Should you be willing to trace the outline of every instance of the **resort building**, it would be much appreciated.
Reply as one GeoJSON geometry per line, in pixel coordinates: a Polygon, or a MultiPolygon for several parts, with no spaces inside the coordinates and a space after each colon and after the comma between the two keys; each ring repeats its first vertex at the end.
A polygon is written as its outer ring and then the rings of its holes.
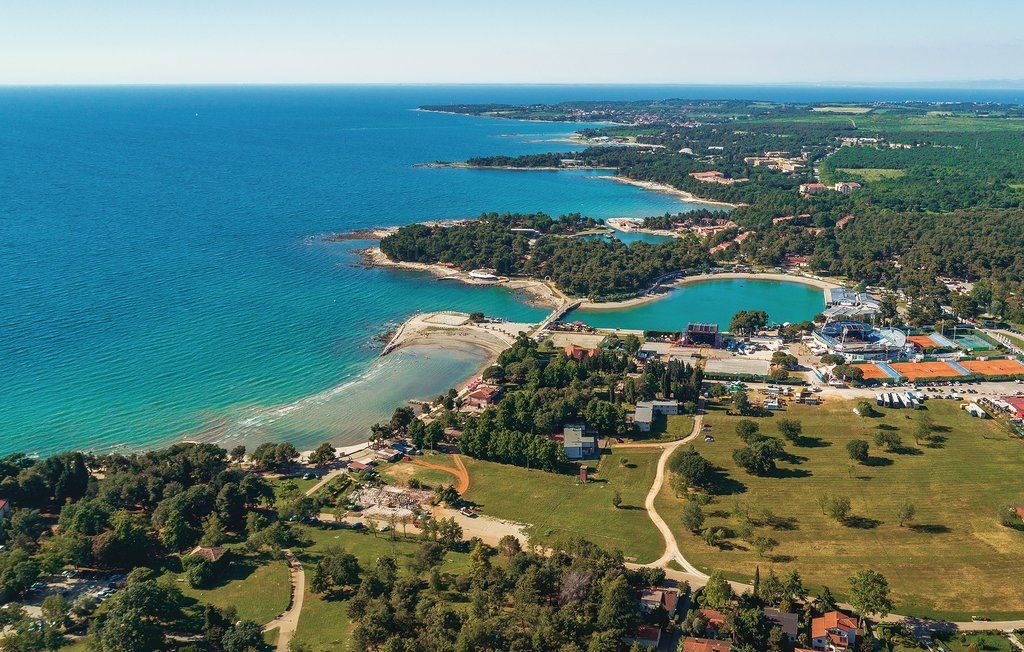
{"type": "Polygon", "coordinates": [[[566,356],[571,359],[580,362],[597,354],[597,349],[584,347],[574,344],[569,344],[564,350],[566,356]]]}
{"type": "Polygon", "coordinates": [[[847,215],[837,221],[835,225],[835,228],[837,231],[842,230],[851,222],[855,219],[855,216],[851,214],[852,215],[847,215]]]}
{"type": "Polygon", "coordinates": [[[198,556],[213,564],[217,563],[224,555],[226,551],[223,547],[217,546],[197,546],[189,552],[187,556],[198,556]]]}
{"type": "Polygon", "coordinates": [[[656,415],[675,415],[679,413],[679,405],[676,401],[668,400],[654,400],[652,401],[641,401],[637,403],[633,421],[638,430],[645,433],[650,431],[656,415]]]}
{"type": "Polygon", "coordinates": [[[748,181],[748,178],[737,178],[735,179],[727,177],[721,171],[711,170],[713,171],[697,172],[690,173],[690,176],[696,180],[703,183],[715,183],[725,185],[730,185],[748,181]]]}
{"type": "Polygon", "coordinates": [[[839,192],[843,194],[850,194],[858,190],[862,187],[860,183],[854,182],[837,182],[834,186],[835,191],[839,192]]]}
{"type": "Polygon", "coordinates": [[[821,183],[807,183],[805,184],[800,184],[799,189],[799,193],[803,195],[811,195],[826,191],[828,187],[821,183]]]}
{"type": "Polygon", "coordinates": [[[597,435],[594,431],[588,430],[584,422],[573,422],[564,426],[562,436],[562,444],[566,457],[570,460],[578,460],[590,458],[596,456],[598,451],[597,435]]]}

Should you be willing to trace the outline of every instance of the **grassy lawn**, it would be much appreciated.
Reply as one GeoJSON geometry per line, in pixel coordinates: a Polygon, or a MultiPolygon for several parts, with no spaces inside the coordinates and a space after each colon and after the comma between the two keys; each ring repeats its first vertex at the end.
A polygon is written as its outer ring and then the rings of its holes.
{"type": "MultiPolygon", "coordinates": [[[[314,542],[313,546],[297,552],[306,570],[307,586],[302,612],[294,640],[307,645],[317,652],[325,652],[331,650],[347,649],[351,635],[351,625],[347,614],[348,604],[346,600],[326,600],[308,591],[310,576],[319,554],[326,546],[337,545],[357,556],[363,569],[370,568],[379,557],[390,555],[397,557],[400,574],[409,573],[408,564],[418,545],[417,541],[392,540],[385,534],[373,535],[345,530],[327,530],[311,529],[310,533],[314,542]]],[[[449,552],[442,566],[443,572],[460,573],[467,567],[468,554],[449,552]]],[[[448,602],[460,602],[459,596],[445,596],[448,602]]]]}
{"type": "Polygon", "coordinates": [[[186,597],[222,608],[235,605],[240,619],[250,619],[261,624],[268,622],[276,617],[288,607],[290,588],[289,574],[284,560],[265,557],[244,556],[240,551],[235,551],[231,563],[210,589],[194,589],[189,586],[182,575],[170,572],[166,574],[175,581],[186,597]]]}
{"type": "Polygon", "coordinates": [[[782,416],[801,420],[806,440],[803,446],[786,445],[792,459],[780,463],[777,477],[755,477],[737,468],[730,455],[741,443],[734,433],[736,418],[713,408],[706,418],[718,440],[712,443],[696,442],[694,447],[725,472],[732,491],[704,509],[710,525],[734,531],[741,522],[732,513],[739,502],[755,520],[757,534],[776,538],[779,547],[760,559],[747,542],[733,536],[723,551],[713,548],[683,529],[677,516],[683,503],[666,489],[658,499],[659,510],[676,532],[685,555],[699,567],[721,569],[734,578],[749,578],[758,564],[763,574],[769,566],[781,571],[796,567],[811,585],[828,585],[839,594],[846,590],[846,579],[857,570],[870,567],[887,575],[900,613],[961,618],[980,613],[996,617],[1024,614],[1024,592],[1020,591],[1019,561],[1024,553],[1024,533],[1001,526],[997,515],[1000,506],[1024,504],[1024,490],[1019,479],[1024,463],[1024,444],[1011,438],[994,422],[969,418],[952,402],[931,400],[927,410],[945,441],[934,447],[914,446],[914,417],[926,413],[885,409],[882,418],[856,418],[850,402],[831,401],[820,407],[794,405],[778,416],[757,419],[763,433],[776,434],[775,422],[782,416]],[[847,455],[846,443],[855,438],[871,441],[880,423],[897,429],[907,450],[899,454],[880,451],[871,443],[872,466],[854,464],[847,455]],[[824,494],[850,497],[856,526],[841,526],[823,515],[817,499],[824,494]],[[898,527],[894,513],[899,500],[905,496],[918,510],[911,527],[898,527]],[[773,525],[766,524],[765,509],[774,514],[773,525]]]}
{"type": "Polygon", "coordinates": [[[658,558],[664,550],[662,540],[643,507],[644,499],[653,481],[660,449],[627,449],[623,448],[602,457],[597,472],[586,485],[580,484],[577,476],[556,474],[464,458],[471,477],[471,488],[465,498],[480,505],[484,514],[531,525],[527,531],[532,543],[572,536],[584,537],[610,550],[619,548],[626,555],[644,563],[658,558]],[[623,502],[619,509],[614,508],[611,501],[615,490],[620,492],[623,502]],[[622,456],[628,459],[627,467],[620,463],[622,456]]]}
{"type": "MultiPolygon", "coordinates": [[[[427,468],[408,462],[397,462],[381,469],[380,475],[387,483],[407,486],[410,479],[416,479],[425,487],[432,489],[441,486],[452,485],[456,483],[456,477],[449,473],[439,470],[427,468]]],[[[434,454],[427,454],[423,459],[429,463],[454,467],[450,455],[434,454]]]]}
{"type": "Polygon", "coordinates": [[[972,643],[977,645],[977,649],[981,652],[1010,652],[1016,649],[1006,636],[994,633],[955,633],[946,635],[934,637],[947,652],[968,652],[969,648],[972,643]]]}
{"type": "Polygon", "coordinates": [[[905,175],[905,170],[901,169],[885,168],[837,168],[837,171],[856,176],[867,182],[872,182],[885,179],[898,178],[905,175]]]}

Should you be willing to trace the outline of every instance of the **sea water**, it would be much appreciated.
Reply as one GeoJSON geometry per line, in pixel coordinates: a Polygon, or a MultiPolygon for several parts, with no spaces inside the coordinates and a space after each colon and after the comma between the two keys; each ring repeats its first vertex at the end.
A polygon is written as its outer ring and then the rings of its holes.
{"type": "MultiPolygon", "coordinates": [[[[363,267],[356,251],[369,243],[322,241],[325,233],[498,211],[580,212],[596,217],[659,215],[693,208],[677,198],[606,180],[607,171],[522,172],[416,167],[417,163],[491,155],[571,150],[561,139],[581,125],[493,120],[416,111],[420,104],[459,102],[556,102],[561,100],[726,97],[790,100],[959,99],[947,93],[923,91],[718,87],[607,87],[396,86],[391,87],[0,88],[0,452],[48,453],[63,449],[136,449],[189,437],[250,444],[286,437],[302,448],[328,439],[344,444],[365,438],[367,428],[410,397],[430,397],[471,375],[484,355],[461,350],[445,355],[418,347],[379,359],[372,340],[416,312],[439,309],[476,310],[513,320],[538,320],[545,312],[502,289],[438,283],[429,276],[363,267]]],[[[630,319],[609,312],[586,317],[596,323],[638,325],[652,315],[651,327],[672,327],[689,318],[722,322],[723,318],[669,302],[638,309],[630,319]]],[[[809,317],[769,308],[772,317],[809,317]]]]}

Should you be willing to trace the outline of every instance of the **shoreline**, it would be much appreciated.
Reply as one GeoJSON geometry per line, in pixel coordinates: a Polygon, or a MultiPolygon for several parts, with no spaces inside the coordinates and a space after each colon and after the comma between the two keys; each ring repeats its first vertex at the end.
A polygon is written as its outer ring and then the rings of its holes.
{"type": "Polygon", "coordinates": [[[377,246],[360,252],[370,265],[430,273],[444,280],[456,280],[470,285],[485,286],[498,286],[523,291],[543,307],[555,308],[575,300],[580,302],[575,310],[603,311],[625,309],[653,302],[669,295],[671,290],[690,284],[729,279],[744,280],[790,282],[811,286],[822,290],[845,286],[836,282],[802,275],[772,272],[733,272],[709,273],[679,278],[669,282],[660,282],[648,290],[644,295],[618,301],[596,302],[586,299],[573,299],[546,282],[536,279],[510,279],[491,282],[474,279],[462,271],[440,265],[433,264],[393,261],[383,254],[377,246]]]}
{"type": "Polygon", "coordinates": [[[378,246],[365,249],[360,252],[367,264],[373,266],[429,273],[444,281],[451,280],[475,286],[496,286],[525,294],[532,305],[547,308],[555,308],[567,301],[568,297],[548,283],[537,279],[502,278],[496,281],[487,281],[473,278],[461,270],[436,264],[395,261],[385,256],[378,246]]]}
{"type": "Polygon", "coordinates": [[[610,311],[626,309],[654,302],[669,295],[672,290],[686,285],[702,283],[717,280],[745,280],[791,282],[811,286],[822,290],[844,286],[834,282],[798,275],[770,272],[763,273],[749,272],[721,272],[682,277],[667,283],[660,283],[643,296],[612,302],[593,302],[585,299],[577,309],[591,311],[610,311]]]}
{"type": "Polygon", "coordinates": [[[648,190],[678,196],[683,201],[689,203],[700,204],[732,209],[742,206],[744,204],[736,204],[720,201],[701,198],[687,191],[684,191],[669,185],[651,181],[645,181],[633,179],[622,175],[615,175],[607,178],[613,181],[639,187],[648,190]]]}
{"type": "Polygon", "coordinates": [[[574,166],[570,167],[554,166],[500,166],[478,165],[471,164],[464,162],[435,162],[433,163],[424,163],[414,164],[413,167],[428,168],[443,168],[485,170],[510,171],[570,171],[575,170],[598,171],[614,171],[618,169],[613,166],[574,166]]]}

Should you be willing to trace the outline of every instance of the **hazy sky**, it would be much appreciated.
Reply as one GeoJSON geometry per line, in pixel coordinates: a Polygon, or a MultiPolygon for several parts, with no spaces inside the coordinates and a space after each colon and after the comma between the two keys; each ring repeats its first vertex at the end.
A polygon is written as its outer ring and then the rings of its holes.
{"type": "Polygon", "coordinates": [[[278,0],[0,0],[0,84],[187,83],[397,83],[559,83],[663,83],[922,82],[1024,79],[1024,2],[1009,0],[863,0],[856,2],[781,0],[626,1],[585,0],[374,0],[368,1],[278,0]]]}

